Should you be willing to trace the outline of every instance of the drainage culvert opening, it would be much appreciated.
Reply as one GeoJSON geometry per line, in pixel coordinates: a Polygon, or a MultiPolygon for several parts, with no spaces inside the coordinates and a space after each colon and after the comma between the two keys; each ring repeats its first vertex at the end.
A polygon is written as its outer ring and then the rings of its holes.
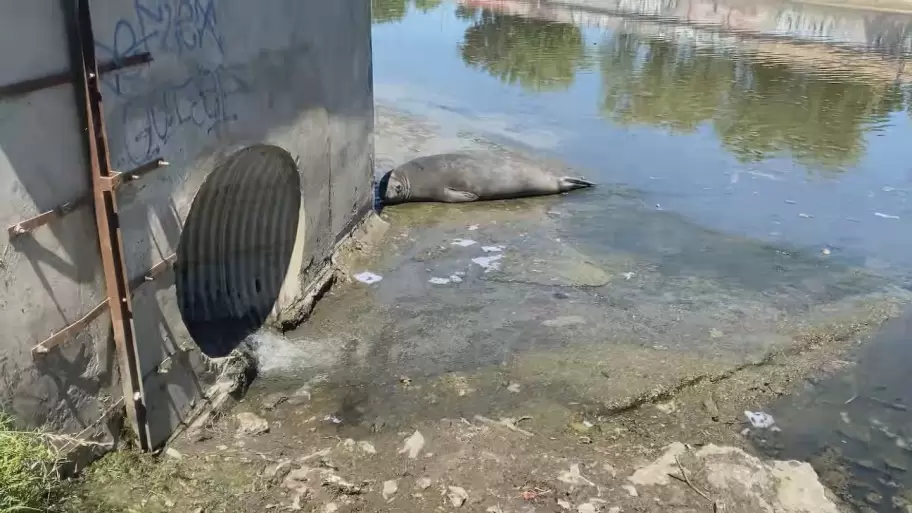
{"type": "Polygon", "coordinates": [[[300,180],[294,160],[288,152],[275,146],[257,145],[238,151],[214,169],[197,192],[182,232],[177,252],[176,273],[176,290],[179,310],[190,335],[203,353],[210,357],[226,356],[251,334],[263,325],[277,301],[291,261],[296,241],[301,203],[300,180]]]}

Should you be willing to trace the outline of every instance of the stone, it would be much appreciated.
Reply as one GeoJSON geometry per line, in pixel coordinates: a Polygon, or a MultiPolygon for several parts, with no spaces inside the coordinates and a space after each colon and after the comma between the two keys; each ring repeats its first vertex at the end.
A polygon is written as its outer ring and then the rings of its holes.
{"type": "MultiPolygon", "coordinates": [[[[765,461],[738,448],[709,444],[694,452],[678,442],[666,446],[664,453],[659,458],[637,470],[627,479],[640,487],[666,486],[672,483],[667,474],[681,476],[679,461],[695,487],[701,489],[716,501],[730,506],[730,511],[749,513],[768,511],[779,513],[840,513],[839,509],[809,463],[794,461],[765,461]]],[[[674,479],[674,486],[685,489],[689,486],[674,479]]],[[[649,495],[657,495],[658,490],[650,490],[649,495]]]]}
{"type": "Polygon", "coordinates": [[[170,447],[165,450],[165,455],[169,457],[178,460],[182,460],[183,456],[180,452],[173,448],[170,447]]]}
{"type": "Polygon", "coordinates": [[[364,441],[359,441],[357,444],[357,448],[363,453],[371,455],[377,454],[375,447],[370,442],[364,441]]]}
{"type": "Polygon", "coordinates": [[[639,495],[637,490],[634,485],[627,484],[622,486],[622,490],[623,489],[632,497],[638,497],[639,495]]]}
{"type": "Polygon", "coordinates": [[[577,513],[597,513],[597,509],[596,506],[590,503],[582,503],[577,508],[577,513]]]}
{"type": "Polygon", "coordinates": [[[461,507],[465,503],[468,498],[468,494],[465,489],[457,486],[449,486],[447,495],[452,505],[457,508],[461,507]]]}
{"type": "Polygon", "coordinates": [[[572,506],[570,502],[565,500],[559,499],[557,502],[558,506],[565,510],[569,510],[573,507],[572,506]]]}
{"type": "Polygon", "coordinates": [[[291,460],[289,459],[285,459],[278,462],[267,465],[263,472],[263,476],[269,478],[278,478],[282,477],[283,472],[287,472],[290,468],[291,460]]]}
{"type": "Polygon", "coordinates": [[[432,483],[431,479],[427,477],[423,477],[416,480],[415,487],[421,490],[424,490],[430,487],[432,483]]]}
{"type": "Polygon", "coordinates": [[[398,452],[398,454],[406,454],[411,459],[415,459],[423,448],[425,444],[425,438],[417,429],[404,443],[403,447],[398,452]]]}
{"type": "Polygon", "coordinates": [[[389,500],[397,493],[398,489],[398,484],[397,480],[388,480],[383,483],[382,491],[381,494],[385,500],[389,500]]]}
{"type": "Polygon", "coordinates": [[[236,418],[238,422],[238,435],[245,435],[256,436],[269,432],[269,423],[264,419],[252,413],[247,412],[237,413],[236,418]]]}
{"type": "Polygon", "coordinates": [[[521,389],[521,385],[518,383],[511,383],[507,386],[507,390],[512,393],[519,393],[521,389]]]}

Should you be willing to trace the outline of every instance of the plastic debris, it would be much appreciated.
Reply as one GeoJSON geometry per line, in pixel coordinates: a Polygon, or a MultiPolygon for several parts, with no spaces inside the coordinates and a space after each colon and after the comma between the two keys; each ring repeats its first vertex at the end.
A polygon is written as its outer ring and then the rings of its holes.
{"type": "Polygon", "coordinates": [[[780,430],[775,425],[775,420],[771,415],[764,412],[755,412],[745,411],[744,413],[748,420],[754,428],[765,429],[770,429],[776,431],[780,430]]]}
{"type": "Polygon", "coordinates": [[[462,277],[458,274],[455,273],[446,278],[438,277],[431,277],[428,282],[437,285],[443,285],[451,283],[460,283],[463,281],[462,277]]]}
{"type": "Polygon", "coordinates": [[[478,230],[479,226],[477,225],[470,225],[468,228],[469,231],[473,231],[478,230]]]}
{"type": "Polygon", "coordinates": [[[899,220],[900,218],[899,216],[891,215],[878,212],[873,213],[875,216],[887,219],[899,220]]]}
{"type": "Polygon", "coordinates": [[[454,239],[451,243],[451,245],[455,245],[463,247],[468,247],[477,244],[477,242],[473,240],[469,239],[454,239]]]}
{"type": "Polygon", "coordinates": [[[472,259],[472,262],[484,268],[485,268],[485,272],[492,270],[496,270],[500,268],[500,264],[499,260],[502,258],[503,254],[498,254],[488,257],[479,257],[472,259]]]}
{"type": "Polygon", "coordinates": [[[480,249],[487,253],[498,252],[502,252],[505,248],[502,246],[484,246],[480,249]]]}
{"type": "Polygon", "coordinates": [[[378,275],[368,271],[364,271],[353,276],[362,283],[368,284],[372,284],[380,281],[384,278],[378,275]]]}

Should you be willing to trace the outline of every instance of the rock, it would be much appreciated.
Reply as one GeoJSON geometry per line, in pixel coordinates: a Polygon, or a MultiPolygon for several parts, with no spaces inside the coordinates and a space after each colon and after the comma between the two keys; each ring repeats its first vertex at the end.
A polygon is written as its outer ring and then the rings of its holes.
{"type": "Polygon", "coordinates": [[[432,483],[431,479],[427,477],[423,477],[416,480],[415,487],[421,490],[424,490],[430,487],[432,483]]]}
{"type": "Polygon", "coordinates": [[[321,513],[334,513],[338,511],[340,507],[336,504],[332,502],[331,502],[327,504],[322,508],[321,513]]]}
{"type": "Polygon", "coordinates": [[[183,456],[180,452],[173,448],[170,447],[165,450],[165,455],[169,457],[178,460],[182,460],[183,456]]]}
{"type": "Polygon", "coordinates": [[[627,484],[622,486],[622,490],[623,489],[632,497],[638,497],[639,495],[637,490],[634,485],[627,484]]]}
{"type": "Polygon", "coordinates": [[[465,503],[468,498],[468,494],[465,489],[457,486],[449,486],[448,489],[449,493],[447,495],[452,505],[457,508],[461,507],[465,503]]]}
{"type": "Polygon", "coordinates": [[[370,442],[364,441],[359,441],[357,444],[357,448],[363,453],[372,455],[377,454],[375,447],[370,442]]]}
{"type": "Polygon", "coordinates": [[[603,465],[602,469],[607,473],[614,479],[617,475],[617,470],[611,465],[607,463],[603,465]]]}
{"type": "Polygon", "coordinates": [[[507,390],[512,393],[519,393],[521,389],[521,385],[518,383],[511,383],[507,386],[507,390]]]}
{"type": "Polygon", "coordinates": [[[870,492],[865,496],[865,500],[873,505],[880,505],[883,501],[883,496],[875,492],[870,492]]]}
{"type": "Polygon", "coordinates": [[[398,452],[398,454],[407,454],[410,459],[416,459],[425,444],[425,438],[420,432],[416,430],[404,443],[403,447],[398,452]]]}
{"type": "Polygon", "coordinates": [[[597,509],[596,506],[590,503],[582,503],[577,508],[577,513],[597,513],[597,509]]]}
{"type": "Polygon", "coordinates": [[[557,502],[558,506],[565,510],[569,510],[573,507],[569,501],[559,499],[557,502]]]}
{"type": "Polygon", "coordinates": [[[385,500],[389,500],[397,493],[398,489],[398,482],[395,480],[388,480],[383,483],[382,495],[385,500]]]}
{"type": "Polygon", "coordinates": [[[492,506],[485,509],[486,513],[504,513],[504,511],[501,507],[497,506],[492,506]]]}
{"type": "Polygon", "coordinates": [[[238,435],[247,435],[254,436],[266,433],[269,431],[269,423],[264,419],[252,413],[247,412],[237,413],[236,418],[238,422],[238,435]]]}
{"type": "MultiPolygon", "coordinates": [[[[839,509],[809,463],[794,461],[764,461],[736,447],[722,447],[709,444],[694,453],[681,443],[676,442],[666,447],[665,452],[655,461],[637,470],[628,480],[639,486],[664,486],[672,483],[667,474],[680,476],[682,467],[695,488],[701,489],[715,501],[729,505],[731,510],[746,513],[773,511],[780,513],[839,513],[839,509]]],[[[688,485],[674,479],[674,486],[681,487],[686,490],[688,485]]],[[[652,490],[649,495],[656,495],[660,490],[652,490]]],[[[692,491],[688,491],[688,496],[693,497],[692,491]]],[[[694,500],[704,500],[698,496],[694,500]]]]}
{"type": "Polygon", "coordinates": [[[323,485],[330,487],[346,495],[356,495],[362,493],[363,490],[361,486],[356,485],[345,480],[329,471],[323,471],[323,485]]]}
{"type": "Polygon", "coordinates": [[[718,422],[720,417],[718,407],[712,397],[707,397],[703,402],[703,406],[704,408],[710,416],[712,420],[718,422]]]}
{"type": "Polygon", "coordinates": [[[301,387],[291,394],[291,396],[285,399],[290,405],[295,406],[299,406],[307,403],[311,401],[312,396],[311,389],[311,385],[308,384],[301,387]]]}
{"type": "Polygon", "coordinates": [[[595,486],[595,484],[581,475],[580,469],[578,464],[572,464],[569,471],[563,471],[559,473],[558,478],[559,481],[575,486],[581,486],[586,485],[591,486],[595,486]]]}
{"type": "Polygon", "coordinates": [[[621,513],[621,508],[617,506],[616,506],[609,508],[609,509],[607,513],[621,513]]]}

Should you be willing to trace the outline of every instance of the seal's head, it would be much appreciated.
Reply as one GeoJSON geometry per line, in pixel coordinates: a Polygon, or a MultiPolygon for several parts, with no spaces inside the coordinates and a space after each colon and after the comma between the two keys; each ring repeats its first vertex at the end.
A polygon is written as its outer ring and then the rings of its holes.
{"type": "Polygon", "coordinates": [[[404,202],[408,200],[410,191],[408,180],[406,176],[397,172],[397,170],[392,170],[384,175],[381,179],[378,186],[378,195],[382,200],[384,204],[390,205],[404,202]]]}

